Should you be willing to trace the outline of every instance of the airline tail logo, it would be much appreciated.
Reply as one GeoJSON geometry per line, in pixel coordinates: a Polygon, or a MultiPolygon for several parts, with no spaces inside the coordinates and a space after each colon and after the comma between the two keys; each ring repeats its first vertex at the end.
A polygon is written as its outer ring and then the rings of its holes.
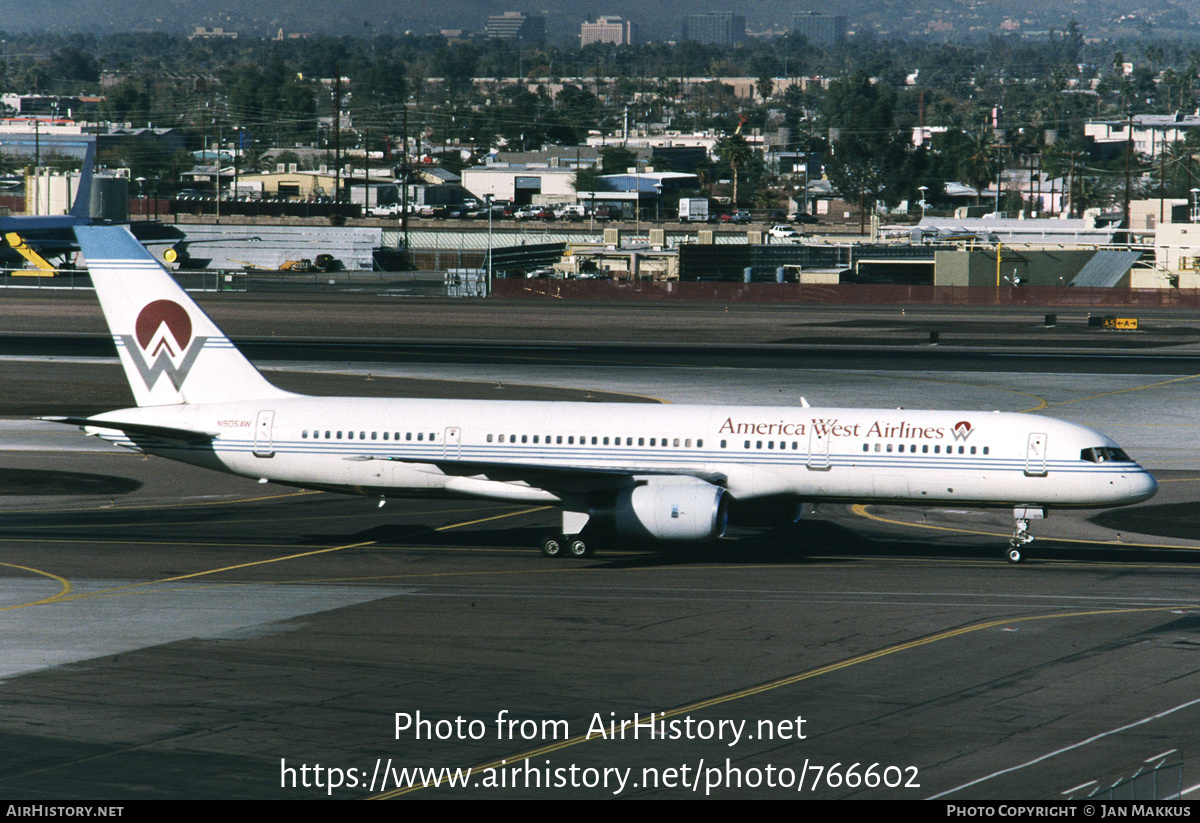
{"type": "Polygon", "coordinates": [[[973,430],[972,425],[967,421],[960,421],[953,426],[952,434],[956,440],[963,441],[967,439],[973,430]]]}
{"type": "Polygon", "coordinates": [[[152,389],[161,373],[167,375],[175,389],[179,390],[208,339],[202,336],[192,337],[193,324],[186,310],[174,301],[164,299],[150,302],[139,312],[135,325],[135,335],[118,335],[137,368],[148,389],[152,389]]]}

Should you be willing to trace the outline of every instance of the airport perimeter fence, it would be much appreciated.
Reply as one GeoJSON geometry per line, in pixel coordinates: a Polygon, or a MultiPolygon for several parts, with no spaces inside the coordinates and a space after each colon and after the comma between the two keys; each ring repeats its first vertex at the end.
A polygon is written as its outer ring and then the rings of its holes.
{"type": "MultiPolygon", "coordinates": [[[[0,270],[0,289],[38,289],[51,290],[92,289],[92,283],[87,270],[63,269],[51,273],[37,270],[0,270]]],[[[192,272],[171,272],[176,280],[188,291],[247,291],[244,272],[215,270],[192,272]]]]}
{"type": "Polygon", "coordinates": [[[709,302],[752,302],[841,305],[1002,306],[1100,308],[1200,308],[1200,289],[1140,289],[1009,286],[999,288],[870,284],[809,285],[805,284],[636,281],[496,279],[493,285],[493,296],[501,298],[535,298],[621,300],[628,299],[709,302]]]}
{"type": "Polygon", "coordinates": [[[1179,799],[1182,793],[1182,778],[1183,764],[1181,760],[1170,762],[1160,763],[1149,769],[1120,780],[1107,788],[1097,789],[1087,795],[1086,800],[1129,801],[1170,800],[1179,799]]]}
{"type": "MultiPolygon", "coordinates": [[[[267,270],[190,270],[170,272],[185,290],[196,292],[260,292],[323,293],[336,290],[379,291],[395,292],[398,288],[410,292],[441,294],[443,274],[439,273],[410,271],[394,273],[352,270],[328,272],[273,271],[267,270]]],[[[34,270],[0,270],[0,290],[53,290],[92,289],[92,284],[87,271],[71,269],[50,273],[34,270]]]]}

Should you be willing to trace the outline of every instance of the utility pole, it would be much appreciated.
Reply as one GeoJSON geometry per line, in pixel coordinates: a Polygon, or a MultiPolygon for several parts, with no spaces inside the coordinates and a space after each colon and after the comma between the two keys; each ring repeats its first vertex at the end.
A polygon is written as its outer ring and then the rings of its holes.
{"type": "Polygon", "coordinates": [[[1164,128],[1163,138],[1160,142],[1159,148],[1160,158],[1160,183],[1159,187],[1160,201],[1160,213],[1157,225],[1161,226],[1164,221],[1165,201],[1165,176],[1166,172],[1165,168],[1166,160],[1166,141],[1165,137],[1166,133],[1164,128]]]}
{"type": "Polygon", "coordinates": [[[1123,213],[1123,219],[1127,242],[1129,241],[1130,236],[1129,232],[1131,228],[1130,221],[1131,181],[1131,161],[1133,146],[1133,134],[1132,130],[1133,116],[1131,112],[1127,114],[1127,147],[1125,161],[1125,183],[1123,213]]]}
{"type": "Polygon", "coordinates": [[[333,218],[335,224],[339,222],[341,212],[340,208],[341,192],[341,164],[340,127],[342,94],[341,88],[340,65],[335,65],[334,98],[334,134],[335,184],[333,218]]]}
{"type": "Polygon", "coordinates": [[[409,231],[408,226],[409,208],[408,185],[409,178],[408,141],[408,104],[405,100],[402,122],[401,183],[402,191],[402,205],[401,226],[404,237],[404,252],[407,259],[411,262],[409,242],[409,231]]]}

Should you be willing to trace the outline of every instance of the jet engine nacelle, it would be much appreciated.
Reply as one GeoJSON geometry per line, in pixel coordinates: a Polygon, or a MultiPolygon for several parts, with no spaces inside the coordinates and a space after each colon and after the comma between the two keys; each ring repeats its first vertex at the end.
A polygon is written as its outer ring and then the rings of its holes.
{"type": "Polygon", "coordinates": [[[728,499],[724,489],[700,480],[693,482],[665,482],[653,481],[617,493],[613,514],[617,532],[626,536],[652,537],[663,541],[694,541],[715,539],[724,535],[728,518],[728,499]]]}
{"type": "Polygon", "coordinates": [[[772,528],[792,525],[802,520],[803,502],[800,498],[790,495],[774,495],[769,497],[731,501],[729,520],[731,524],[739,526],[764,527],[772,528]]]}

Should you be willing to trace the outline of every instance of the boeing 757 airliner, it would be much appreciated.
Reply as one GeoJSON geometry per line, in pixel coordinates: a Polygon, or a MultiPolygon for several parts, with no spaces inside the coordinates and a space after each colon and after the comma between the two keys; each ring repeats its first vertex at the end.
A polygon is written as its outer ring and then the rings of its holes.
{"type": "Polygon", "coordinates": [[[841,501],[936,506],[1012,508],[1016,526],[1007,558],[1020,562],[1030,521],[1055,508],[1095,508],[1134,504],[1155,494],[1157,481],[1110,439],[1082,426],[1035,415],[970,411],[923,411],[798,407],[673,405],[320,397],[288,393],[269,384],[124,226],[79,226],[75,231],[138,407],[82,418],[58,418],[127,448],[217,470],[287,485],[387,498],[437,495],[549,504],[562,507],[562,531],[542,541],[545,555],[588,556],[599,533],[679,542],[722,537],[731,508],[743,507],[781,519],[795,519],[803,502],[841,501]]]}

